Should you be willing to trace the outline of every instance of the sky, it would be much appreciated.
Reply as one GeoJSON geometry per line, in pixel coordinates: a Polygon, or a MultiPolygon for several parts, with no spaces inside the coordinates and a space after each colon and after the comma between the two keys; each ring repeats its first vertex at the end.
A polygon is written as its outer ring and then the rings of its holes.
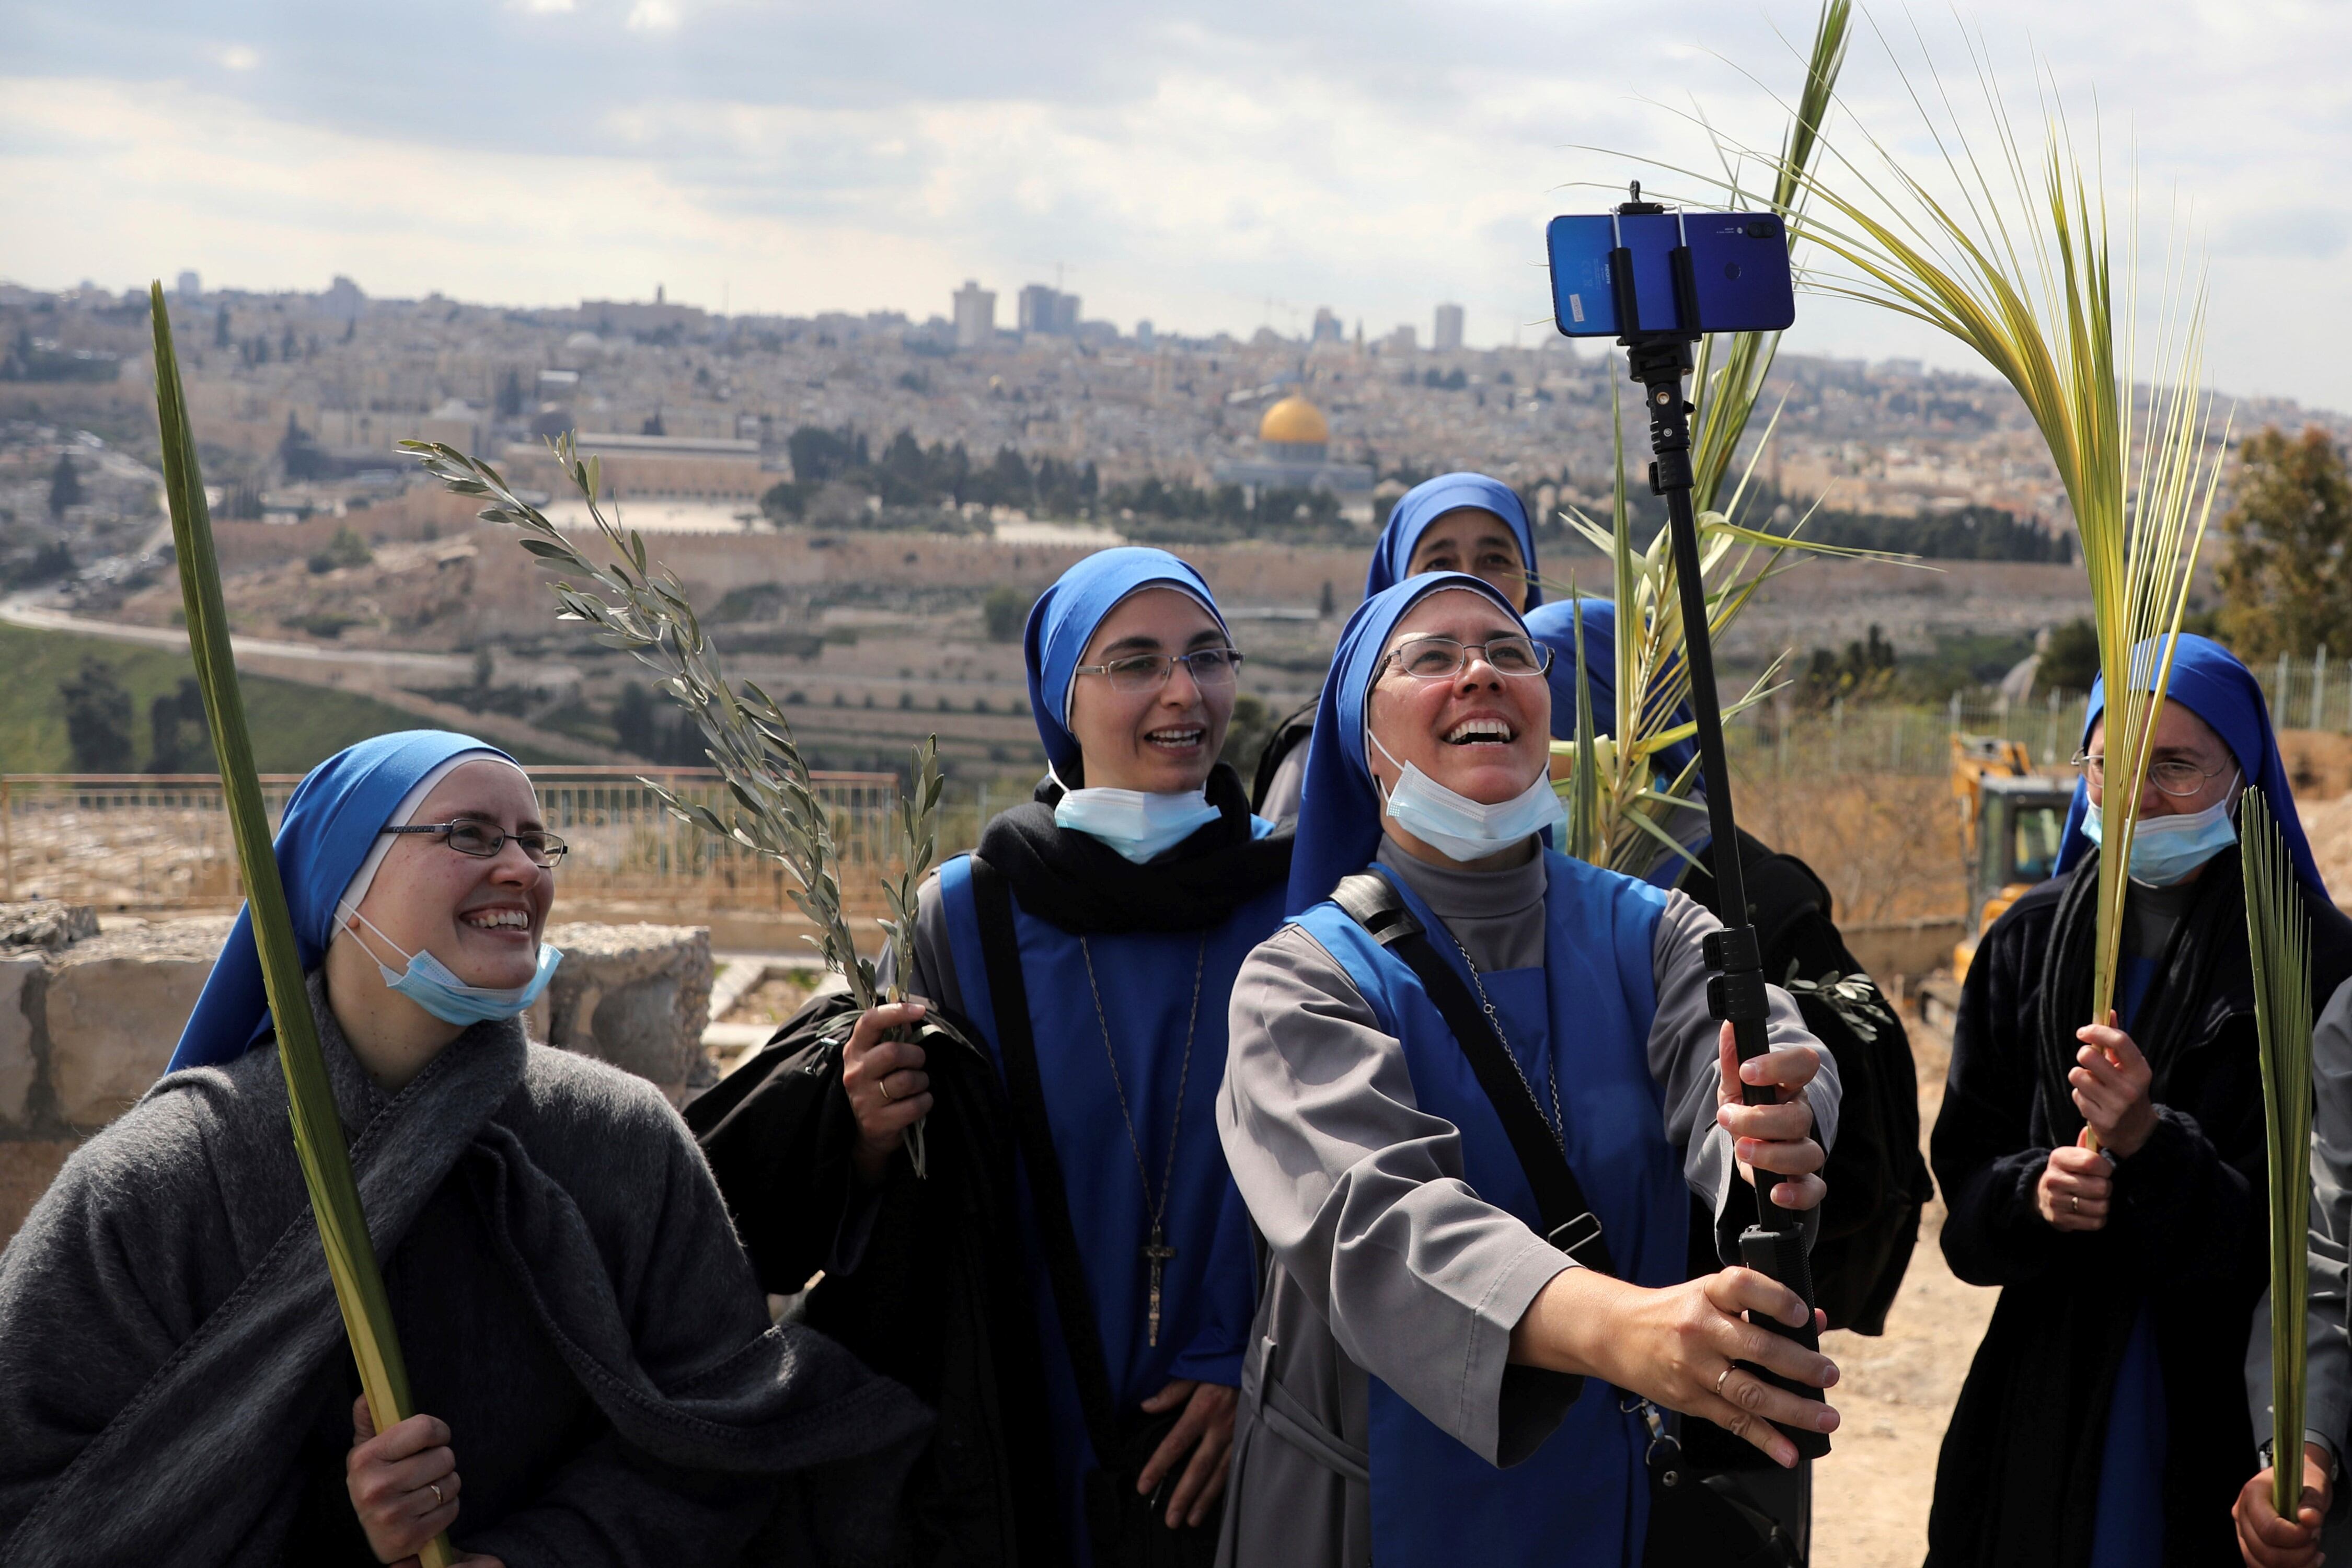
{"type": "MultiPolygon", "coordinates": [[[[1644,159],[1715,169],[1714,142],[1777,147],[1814,22],[1813,0],[1689,0],[1646,5],[1527,0],[1309,0],[1133,5],[1119,1],[410,0],[406,5],[0,1],[0,278],[37,288],[132,286],[194,268],[210,287],[318,289],[346,273],[371,294],[542,306],[654,294],[736,312],[894,310],[940,315],[966,277],[997,290],[1003,326],[1023,283],[1062,281],[1091,317],[1182,332],[1303,331],[1319,305],[1375,336],[1459,301],[1472,343],[1534,343],[1550,331],[1541,232],[1550,215],[1604,207],[1644,159]]],[[[2062,102],[2084,162],[2095,140],[2117,228],[2141,244],[2140,288],[2152,342],[2170,249],[2207,282],[2206,379],[2225,391],[2352,410],[2352,7],[2329,0],[1927,0],[1860,16],[1830,141],[1873,176],[1872,137],[1931,182],[1940,178],[1916,89],[1934,105],[1933,64],[1973,145],[1991,149],[1971,49],[1990,59],[2032,158],[2045,96],[2062,102]]],[[[1881,310],[1808,296],[1790,350],[1974,367],[1967,348],[1881,310]]],[[[1647,170],[1651,187],[1705,200],[1697,182],[1647,170]]]]}

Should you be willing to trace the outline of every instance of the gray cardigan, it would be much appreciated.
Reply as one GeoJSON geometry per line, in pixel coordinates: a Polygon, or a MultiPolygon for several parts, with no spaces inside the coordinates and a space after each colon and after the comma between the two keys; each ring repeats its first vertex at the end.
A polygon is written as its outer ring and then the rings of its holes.
{"type": "MultiPolygon", "coordinates": [[[[1489,1463],[1507,1466],[1531,1454],[1565,1415],[1561,1380],[1526,1377],[1508,1364],[1509,1333],[1541,1288],[1573,1261],[1464,1184],[1457,1129],[1417,1108],[1401,1042],[1383,1032],[1343,967],[1300,926],[1287,925],[1256,949],[1239,972],[1232,1000],[1229,1058],[1218,1110],[1228,1162],[1273,1258],[1243,1377],[1219,1563],[1225,1568],[1356,1568],[1370,1562],[1367,1373],[1377,1375],[1489,1463]]],[[[1685,895],[1671,893],[1653,943],[1657,1004],[1646,1052],[1689,1187],[1720,1217],[1735,1178],[1728,1137],[1717,1126],[1717,1029],[1707,1015],[1701,939],[1719,922],[1685,895]]],[[[1415,890],[1485,971],[1542,964],[1546,876],[1541,858],[1500,872],[1476,872],[1415,860],[1384,839],[1378,858],[1415,890]]],[[[1833,1141],[1838,1106],[1836,1069],[1781,989],[1771,987],[1769,1037],[1774,1049],[1813,1049],[1822,1067],[1808,1092],[1821,1143],[1833,1141]]]]}
{"type": "MultiPolygon", "coordinates": [[[[701,1156],[677,1114],[649,1085],[587,1058],[528,1044],[519,1023],[475,1025],[394,1097],[375,1091],[343,1042],[314,977],[312,1006],[420,1405],[451,1423],[464,1490],[455,1541],[509,1563],[575,1565],[881,1559],[896,1488],[927,1420],[914,1400],[810,1330],[772,1324],[701,1156]]],[[[316,1551],[321,1524],[352,1529],[332,1508],[355,1391],[348,1348],[293,1150],[278,1056],[266,1043],[226,1066],[173,1073],[72,1157],[0,1258],[0,1563],[261,1563],[316,1551]]]]}

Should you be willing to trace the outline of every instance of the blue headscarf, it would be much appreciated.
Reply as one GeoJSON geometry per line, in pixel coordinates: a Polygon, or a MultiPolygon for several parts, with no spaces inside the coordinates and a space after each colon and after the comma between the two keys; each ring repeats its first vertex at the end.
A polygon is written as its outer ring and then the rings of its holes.
{"type": "MultiPolygon", "coordinates": [[[[1576,704],[1576,622],[1582,618],[1586,676],[1597,733],[1605,733],[1616,724],[1614,604],[1602,598],[1556,602],[1530,610],[1525,618],[1529,636],[1550,647],[1554,657],[1547,673],[1552,694],[1551,731],[1556,740],[1575,741],[1576,704]]],[[[1654,754],[1653,763],[1671,784],[1697,756],[1696,740],[1685,740],[1654,754]]],[[[1668,729],[1690,722],[1693,715],[1686,700],[1665,721],[1668,729]]],[[[1691,795],[1704,797],[1705,777],[1695,773],[1691,795]]]]}
{"type": "Polygon", "coordinates": [[[1382,836],[1383,806],[1366,759],[1365,706],[1395,626],[1413,605],[1434,592],[1463,588],[1479,593],[1517,619],[1507,600],[1486,581],[1461,573],[1416,575],[1368,598],[1352,614],[1343,631],[1320,696],[1311,735],[1292,859],[1286,912],[1294,917],[1327,899],[1341,879],[1370,865],[1382,836]]]}
{"type": "Polygon", "coordinates": [[[1024,655],[1032,713],[1050,763],[1066,784],[1078,780],[1082,751],[1067,722],[1074,673],[1097,627],[1115,606],[1142,588],[1166,585],[1197,599],[1231,638],[1207,584],[1195,569],[1171,553],[1153,548],[1127,546],[1100,551],[1076,563],[1034,603],[1024,631],[1024,655]]]}
{"type": "Polygon", "coordinates": [[[1368,599],[1410,576],[1412,553],[1423,532],[1440,517],[1456,509],[1470,508],[1493,513],[1509,527],[1517,540],[1528,578],[1526,604],[1531,608],[1542,603],[1541,590],[1534,579],[1538,567],[1531,528],[1521,499],[1509,486],[1482,474],[1462,471],[1443,475],[1418,484],[1401,497],[1390,515],[1376,545],[1366,580],[1365,595],[1368,599]]]}
{"type": "MultiPolygon", "coordinates": [[[[2263,696],[2255,677],[2233,654],[2214,641],[2192,633],[2178,637],[2167,696],[2203,720],[2228,745],[2245,783],[2259,786],[2290,850],[2298,877],[2315,898],[2331,903],[2301,824],[2263,696]]],[[[2078,864],[2092,846],[2082,826],[2089,809],[2087,784],[2079,780],[2066,821],[2054,875],[2063,875],[2078,864]]],[[[2149,639],[2134,649],[2134,668],[2148,681],[2135,687],[2151,690],[2158,640],[2149,639]]],[[[2104,677],[2092,688],[2081,744],[2087,747],[2092,729],[2105,710],[2104,677]]]]}
{"type": "MultiPolygon", "coordinates": [[[[452,760],[472,752],[513,763],[512,757],[478,740],[444,731],[407,731],[385,734],[357,743],[329,758],[303,779],[289,801],[273,846],[304,971],[320,964],[337,925],[336,904],[383,838],[382,831],[415,788],[452,760]]],[[[248,906],[239,915],[173,1052],[169,1070],[225,1063],[240,1056],[270,1029],[268,1005],[248,906]]]]}

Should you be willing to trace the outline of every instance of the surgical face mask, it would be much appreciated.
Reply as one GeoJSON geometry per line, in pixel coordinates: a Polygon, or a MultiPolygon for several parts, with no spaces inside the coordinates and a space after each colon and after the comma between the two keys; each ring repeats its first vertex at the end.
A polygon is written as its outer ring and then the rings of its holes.
{"type": "MultiPolygon", "coordinates": [[[[2227,790],[2221,801],[2200,812],[2142,818],[2134,828],[2129,871],[2132,879],[2157,889],[2176,885],[2238,840],[2235,826],[2230,815],[2231,798],[2227,790]]],[[[2102,814],[2094,806],[2084,816],[2084,831],[2095,845],[2103,843],[2102,814]]]]}
{"type": "Polygon", "coordinates": [[[1459,863],[1489,858],[1565,819],[1565,811],[1548,777],[1540,773],[1526,791],[1509,800],[1492,805],[1474,801],[1428,777],[1414,763],[1401,763],[1368,731],[1368,739],[1402,773],[1394,788],[1387,792],[1386,815],[1417,837],[1459,863]]]}
{"type": "Polygon", "coordinates": [[[1204,788],[1178,793],[1151,793],[1108,787],[1066,789],[1055,807],[1055,821],[1060,826],[1089,835],[1136,864],[1147,863],[1223,816],[1219,809],[1206,801],[1204,788]]]}
{"type": "MultiPolygon", "coordinates": [[[[405,955],[405,970],[396,973],[379,959],[375,959],[385,986],[413,1001],[434,1017],[456,1026],[513,1018],[530,1008],[545,991],[562,956],[560,951],[543,943],[539,947],[536,971],[530,982],[517,987],[485,987],[464,984],[427,949],[405,955]]],[[[341,907],[349,918],[358,921],[395,953],[403,951],[355,909],[346,904],[341,907]]]]}

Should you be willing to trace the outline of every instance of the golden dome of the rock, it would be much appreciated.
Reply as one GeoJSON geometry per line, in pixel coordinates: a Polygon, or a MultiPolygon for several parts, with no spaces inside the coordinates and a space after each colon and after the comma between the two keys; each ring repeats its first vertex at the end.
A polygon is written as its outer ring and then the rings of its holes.
{"type": "Polygon", "coordinates": [[[1329,427],[1324,414],[1296,391],[1268,408],[1263,418],[1259,434],[1261,441],[1286,445],[1324,445],[1329,440],[1329,427]]]}

